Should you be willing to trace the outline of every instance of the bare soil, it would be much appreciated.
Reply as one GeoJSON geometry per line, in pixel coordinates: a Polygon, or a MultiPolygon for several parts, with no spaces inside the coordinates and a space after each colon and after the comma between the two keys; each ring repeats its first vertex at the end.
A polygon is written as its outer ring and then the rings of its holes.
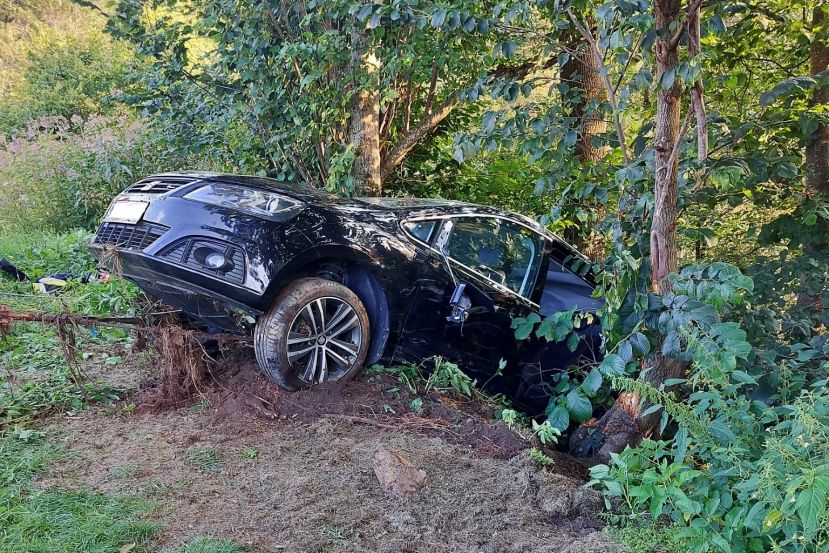
{"type": "Polygon", "coordinates": [[[40,483],[41,487],[86,488],[107,493],[138,493],[158,505],[149,517],[164,524],[153,550],[169,549],[195,536],[206,535],[233,540],[255,552],[622,552],[603,531],[595,512],[597,498],[581,488],[583,467],[559,454],[551,470],[539,470],[528,454],[530,443],[500,423],[492,423],[492,405],[457,397],[421,394],[423,409],[411,410],[412,395],[390,374],[366,372],[351,383],[330,385],[296,393],[285,393],[262,378],[249,356],[243,352],[223,361],[197,399],[169,408],[141,407],[141,397],[154,397],[152,381],[133,384],[139,391],[118,408],[92,410],[75,417],[56,420],[53,427],[69,453],[40,483]],[[426,487],[403,500],[384,496],[371,466],[374,453],[382,447],[398,453],[429,475],[426,487]],[[138,403],[136,412],[124,406],[138,403]]]}

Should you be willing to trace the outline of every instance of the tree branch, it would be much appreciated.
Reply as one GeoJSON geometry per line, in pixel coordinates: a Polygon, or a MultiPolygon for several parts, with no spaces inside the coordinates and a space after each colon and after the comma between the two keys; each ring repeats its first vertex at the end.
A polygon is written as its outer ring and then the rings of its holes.
{"type": "Polygon", "coordinates": [[[451,112],[460,102],[458,96],[452,96],[431,112],[426,115],[423,120],[409,130],[387,154],[382,161],[380,171],[381,182],[386,180],[391,173],[417,145],[421,141],[429,135],[451,112]]]}

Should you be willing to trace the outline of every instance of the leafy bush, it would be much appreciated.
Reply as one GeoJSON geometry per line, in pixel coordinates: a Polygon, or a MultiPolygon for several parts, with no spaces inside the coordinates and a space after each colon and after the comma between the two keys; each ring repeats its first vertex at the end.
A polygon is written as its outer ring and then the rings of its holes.
{"type": "Polygon", "coordinates": [[[17,56],[20,65],[18,81],[9,94],[10,98],[0,105],[0,135],[19,134],[25,130],[29,121],[45,116],[58,116],[68,119],[75,117],[85,119],[91,115],[115,109],[110,97],[125,87],[128,73],[126,67],[129,56],[127,48],[103,35],[101,22],[92,16],[78,28],[70,31],[53,29],[43,24],[36,24],[25,38],[25,42],[17,56]]]}
{"type": "Polygon", "coordinates": [[[804,552],[823,551],[829,543],[829,513],[826,508],[829,497],[829,391],[806,391],[793,403],[775,409],[753,405],[745,399],[737,410],[724,412],[723,436],[692,435],[683,426],[673,440],[656,442],[648,440],[613,457],[610,465],[598,465],[591,470],[592,484],[602,490],[608,498],[619,500],[623,516],[641,518],[646,512],[654,521],[665,515],[684,528],[678,534],[690,540],[694,551],[706,551],[713,545],[723,551],[768,551],[776,548],[781,551],[804,552]]]}
{"type": "Polygon", "coordinates": [[[0,235],[0,256],[8,259],[31,278],[35,279],[57,272],[68,272],[78,275],[93,273],[96,268],[95,260],[87,248],[92,235],[82,230],[75,231],[59,234],[39,232],[11,232],[0,235]]]}
{"type": "Polygon", "coordinates": [[[793,382],[793,388],[766,393],[767,361],[748,343],[746,332],[735,322],[722,320],[753,290],[753,282],[732,266],[718,263],[688,267],[672,277],[675,291],[649,298],[646,309],[630,312],[619,323],[628,336],[613,347],[619,352],[638,330],[657,336],[664,356],[686,360],[690,365],[687,378],[666,382],[688,396],[682,403],[673,394],[622,375],[611,377],[614,389],[635,392],[651,405],[649,411],[663,408],[662,429],[670,439],[645,442],[611,458],[610,464],[593,467],[591,484],[604,491],[609,503],[616,503],[618,518],[640,520],[646,516],[655,521],[667,516],[681,528],[678,535],[688,540],[691,550],[814,552],[824,550],[829,544],[829,447],[829,391],[825,390],[829,373],[829,343],[819,337],[806,344],[792,344],[789,351],[798,352],[788,363],[812,377],[793,382]],[[667,428],[670,419],[676,427],[667,428]]]}
{"type": "Polygon", "coordinates": [[[28,135],[0,145],[0,221],[3,229],[48,229],[63,231],[73,228],[93,228],[114,195],[133,182],[140,175],[159,171],[169,166],[161,161],[160,153],[150,144],[146,127],[127,115],[113,116],[94,116],[85,121],[76,117],[77,130],[72,130],[72,122],[62,117],[41,118],[30,123],[28,135]]]}
{"type": "MultiPolygon", "coordinates": [[[[583,420],[583,414],[591,411],[590,400],[604,406],[607,397],[600,389],[635,392],[646,407],[644,414],[662,410],[661,441],[644,440],[640,445],[611,456],[610,464],[593,467],[591,484],[604,493],[616,523],[640,525],[670,519],[691,550],[818,552],[829,547],[829,404],[829,340],[819,335],[803,343],[791,342],[774,327],[753,334],[758,347],[749,342],[749,334],[734,319],[758,308],[746,301],[754,289],[753,281],[730,264],[694,264],[671,276],[673,291],[660,295],[642,293],[633,301],[624,300],[602,313],[609,340],[603,361],[574,368],[559,378],[558,395],[551,400],[547,423],[556,428],[566,428],[570,420],[583,420]],[[660,390],[633,378],[651,359],[655,343],[661,355],[689,363],[687,378],[668,380],[660,390]],[[679,401],[677,392],[688,399],[679,401]]],[[[567,341],[573,334],[579,314],[570,312],[543,319],[537,316],[515,321],[516,336],[525,337],[533,332],[552,341],[567,341]]]]}

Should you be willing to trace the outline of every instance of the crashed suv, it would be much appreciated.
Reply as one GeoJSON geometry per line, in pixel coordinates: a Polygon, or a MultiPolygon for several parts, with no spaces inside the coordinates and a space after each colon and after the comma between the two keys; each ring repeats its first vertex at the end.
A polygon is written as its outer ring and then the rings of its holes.
{"type": "Polygon", "coordinates": [[[486,207],[444,200],[396,198],[344,198],[313,188],[290,185],[267,178],[206,173],[173,173],[151,176],[131,186],[113,200],[90,247],[101,262],[116,263],[122,275],[202,328],[253,332],[256,359],[267,377],[290,391],[321,382],[352,379],[362,366],[377,363],[418,363],[435,355],[457,363],[468,375],[531,412],[544,411],[557,373],[598,346],[597,324],[584,325],[577,349],[533,337],[517,342],[511,320],[537,313],[544,316],[574,308],[590,312],[599,308],[590,274],[581,275],[567,268],[580,257],[569,245],[523,216],[486,207]]]}

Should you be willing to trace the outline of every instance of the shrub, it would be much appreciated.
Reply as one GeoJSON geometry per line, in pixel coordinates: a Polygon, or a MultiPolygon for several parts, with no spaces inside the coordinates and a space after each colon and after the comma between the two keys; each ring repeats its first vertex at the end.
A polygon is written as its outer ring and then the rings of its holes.
{"type": "Polygon", "coordinates": [[[187,167],[189,161],[164,152],[156,147],[155,140],[145,125],[126,113],[112,116],[93,116],[84,122],[76,116],[72,120],[77,128],[72,130],[73,123],[61,117],[40,118],[32,122],[25,136],[0,145],[0,229],[8,232],[9,228],[67,230],[73,228],[93,228],[114,195],[140,177],[151,173],[187,167]]]}
{"type": "Polygon", "coordinates": [[[126,86],[128,77],[127,64],[131,56],[128,49],[103,33],[103,20],[91,10],[82,9],[69,3],[32,2],[22,4],[12,11],[8,22],[0,21],[0,36],[5,44],[0,56],[5,83],[0,88],[5,100],[0,105],[0,135],[19,134],[25,130],[29,121],[44,116],[61,116],[68,119],[75,115],[85,118],[96,113],[108,112],[114,105],[108,100],[126,86]]]}

